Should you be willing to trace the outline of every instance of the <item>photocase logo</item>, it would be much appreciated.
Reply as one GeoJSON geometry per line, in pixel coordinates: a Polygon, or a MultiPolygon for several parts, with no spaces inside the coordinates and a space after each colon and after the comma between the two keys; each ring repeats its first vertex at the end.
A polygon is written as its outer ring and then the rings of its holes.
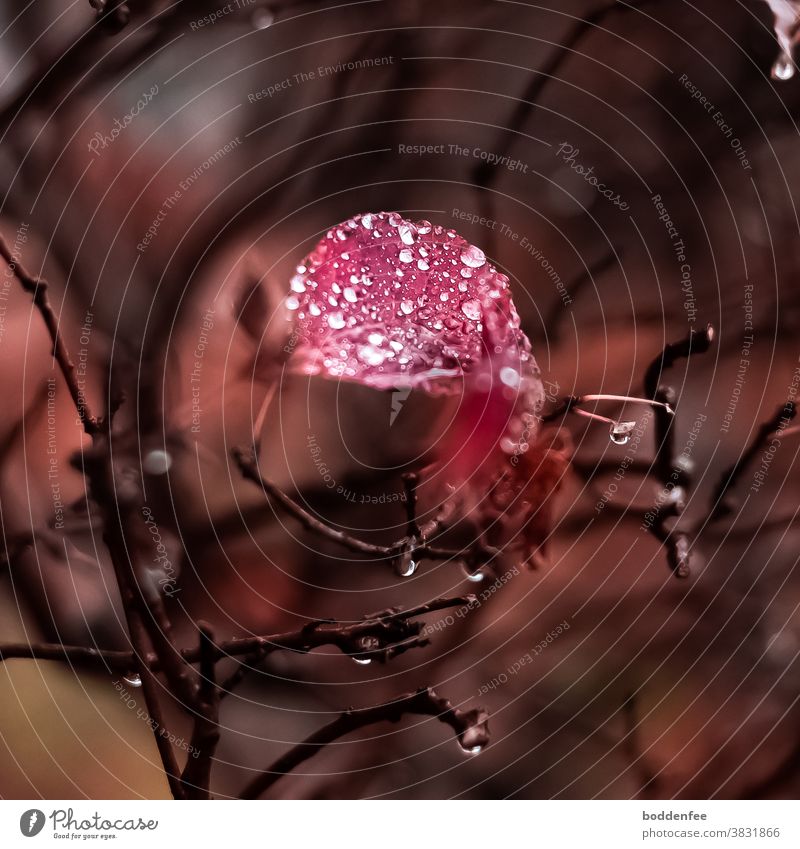
{"type": "Polygon", "coordinates": [[[393,389],[391,398],[390,427],[392,426],[403,407],[411,392],[411,387],[409,386],[393,389]]]}
{"type": "Polygon", "coordinates": [[[30,809],[22,814],[20,821],[20,829],[22,834],[26,836],[31,837],[38,835],[44,826],[45,822],[45,815],[41,810],[35,809],[30,809]]]}

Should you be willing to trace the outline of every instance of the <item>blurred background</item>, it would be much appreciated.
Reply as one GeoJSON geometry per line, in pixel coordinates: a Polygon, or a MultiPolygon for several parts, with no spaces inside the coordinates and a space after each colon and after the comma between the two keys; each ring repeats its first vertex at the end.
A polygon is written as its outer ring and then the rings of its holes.
{"type": "MultiPolygon", "coordinates": [[[[411,579],[322,542],[267,505],[230,462],[230,446],[246,440],[270,370],[285,344],[282,300],[295,267],[330,227],[358,212],[389,210],[457,229],[506,273],[551,398],[584,393],[643,394],[643,372],[666,344],[713,323],[716,344],[664,372],[676,395],[675,441],[694,464],[682,522],[703,524],[715,484],[798,387],[798,209],[800,81],[769,76],[778,51],[770,8],[761,0],[498,2],[463,0],[349,3],[131,0],[124,28],[97,19],[88,0],[9,2],[0,8],[0,232],[28,268],[45,276],[88,399],[100,404],[110,369],[126,392],[114,448],[144,480],[148,505],[179,576],[168,604],[181,642],[192,643],[196,619],[211,621],[221,638],[279,632],[321,617],[349,618],[446,594],[487,593],[477,611],[451,624],[433,614],[431,643],[384,664],[357,665],[337,652],[275,653],[225,701],[212,789],[220,797],[235,795],[253,772],[351,705],[365,706],[428,683],[465,708],[483,705],[491,711],[492,744],[477,757],[466,757],[441,723],[415,718],[367,730],[323,751],[274,787],[273,795],[290,798],[627,798],[788,797],[800,792],[797,435],[778,440],[759,483],[760,449],[733,492],[733,511],[693,536],[691,577],[677,580],[658,541],[641,526],[661,487],[646,471],[654,456],[653,416],[629,406],[638,431],[626,446],[610,443],[607,429],[573,415],[554,424],[572,444],[573,464],[561,482],[548,546],[539,563],[486,593],[496,576],[472,583],[456,563],[423,563],[411,579]]],[[[96,525],[68,507],[86,493],[83,477],[69,465],[84,439],[30,299],[4,269],[0,294],[0,502],[7,563],[0,590],[0,642],[52,640],[116,649],[126,645],[117,591],[96,525]]],[[[50,662],[14,660],[0,668],[0,796],[21,798],[162,798],[169,794],[149,727],[129,701],[142,698],[115,678],[50,662]]],[[[431,429],[430,400],[414,393],[391,423],[392,394],[315,379],[288,378],[270,408],[264,431],[265,470],[318,514],[363,538],[388,544],[402,535],[401,473],[431,429]]],[[[188,741],[189,718],[170,707],[170,728],[188,741]]]]}

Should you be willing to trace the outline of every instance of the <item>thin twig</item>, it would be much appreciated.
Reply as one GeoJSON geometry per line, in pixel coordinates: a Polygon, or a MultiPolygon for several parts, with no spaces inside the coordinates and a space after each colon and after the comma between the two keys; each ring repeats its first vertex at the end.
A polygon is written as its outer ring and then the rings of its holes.
{"type": "Polygon", "coordinates": [[[736,461],[722,472],[711,496],[708,513],[698,524],[698,529],[720,520],[734,511],[733,492],[744,471],[757,454],[773,439],[779,439],[782,429],[795,418],[797,411],[795,402],[790,400],[776,410],[772,417],[760,425],[756,434],[748,447],[736,461]]]}
{"type": "Polygon", "coordinates": [[[93,436],[99,431],[98,421],[91,411],[78,383],[75,367],[59,331],[59,321],[50,303],[47,292],[48,286],[46,281],[29,273],[14,256],[4,239],[0,235],[0,254],[16,277],[25,291],[32,295],[33,302],[43,319],[51,339],[53,355],[57,362],[66,383],[84,430],[88,435],[93,436]]]}
{"type": "Polygon", "coordinates": [[[188,799],[209,799],[211,771],[214,754],[220,738],[219,716],[220,694],[216,678],[216,666],[220,654],[215,642],[211,626],[206,623],[198,622],[198,629],[200,633],[199,646],[200,680],[196,702],[190,753],[182,777],[188,799]]]}
{"type": "MultiPolygon", "coordinates": [[[[440,598],[404,611],[392,609],[368,615],[362,620],[348,623],[326,620],[312,622],[299,629],[269,635],[240,638],[216,643],[218,658],[237,657],[259,651],[265,656],[272,652],[286,650],[302,653],[307,653],[319,647],[331,645],[350,655],[362,655],[366,653],[359,641],[365,638],[377,638],[380,644],[367,653],[373,660],[392,659],[391,646],[420,635],[425,623],[409,621],[425,614],[455,607],[473,608],[476,600],[474,594],[456,597],[440,598]]],[[[107,650],[56,643],[0,643],[0,662],[15,659],[56,660],[82,667],[98,668],[123,673],[131,670],[136,664],[136,656],[132,651],[107,650]]],[[[180,655],[187,663],[197,663],[202,659],[199,647],[181,649],[180,655]]],[[[143,657],[147,667],[155,673],[160,669],[160,660],[154,652],[143,657]]]]}
{"type": "MultiPolygon", "coordinates": [[[[334,542],[353,552],[370,555],[383,559],[395,560],[400,550],[408,544],[405,540],[390,546],[368,543],[329,525],[311,514],[276,485],[261,474],[255,454],[252,451],[239,447],[233,449],[232,454],[243,476],[261,487],[267,497],[271,499],[300,522],[305,529],[334,542]]],[[[465,550],[437,548],[422,542],[413,546],[413,556],[417,559],[425,558],[441,560],[449,560],[465,556],[465,550]]]]}
{"type": "Polygon", "coordinates": [[[403,695],[383,704],[363,709],[353,709],[345,711],[335,720],[312,734],[303,742],[289,750],[250,782],[241,794],[242,799],[257,799],[273,786],[278,780],[327,746],[340,738],[360,729],[382,722],[399,722],[405,715],[422,715],[435,717],[453,729],[462,748],[471,752],[479,751],[489,743],[488,714],[482,707],[464,711],[453,707],[450,701],[438,695],[431,688],[423,688],[416,692],[403,695]]]}

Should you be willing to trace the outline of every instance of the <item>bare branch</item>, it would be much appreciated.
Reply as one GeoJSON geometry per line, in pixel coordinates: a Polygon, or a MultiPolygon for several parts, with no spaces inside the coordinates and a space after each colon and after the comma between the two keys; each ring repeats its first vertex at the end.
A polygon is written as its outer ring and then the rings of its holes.
{"type": "Polygon", "coordinates": [[[199,646],[200,680],[196,702],[190,753],[182,778],[187,797],[194,799],[208,799],[213,758],[220,738],[219,716],[220,693],[216,678],[216,665],[220,655],[215,643],[211,626],[206,623],[198,622],[198,628],[200,633],[199,646]]]}
{"type": "Polygon", "coordinates": [[[488,714],[483,707],[465,711],[453,707],[450,701],[438,695],[431,688],[423,688],[416,692],[403,695],[383,704],[363,709],[353,709],[345,711],[335,720],[317,731],[300,744],[289,750],[248,784],[240,797],[246,799],[257,799],[281,778],[324,748],[338,739],[360,729],[382,722],[399,722],[405,715],[422,715],[435,717],[452,728],[462,748],[470,752],[478,752],[489,743],[488,714]]]}

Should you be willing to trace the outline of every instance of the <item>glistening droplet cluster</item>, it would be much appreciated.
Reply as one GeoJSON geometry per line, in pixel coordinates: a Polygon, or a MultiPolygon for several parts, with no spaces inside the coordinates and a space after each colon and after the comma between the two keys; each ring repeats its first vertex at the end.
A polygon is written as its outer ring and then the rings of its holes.
{"type": "Polygon", "coordinates": [[[483,252],[454,231],[427,221],[411,222],[399,214],[382,212],[357,215],[332,228],[297,268],[286,301],[298,343],[288,367],[297,372],[359,382],[380,388],[421,387],[429,391],[451,391],[454,378],[474,373],[477,365],[491,358],[503,358],[502,382],[517,390],[525,374],[536,370],[528,340],[522,331],[506,277],[488,262],[483,252]]]}

